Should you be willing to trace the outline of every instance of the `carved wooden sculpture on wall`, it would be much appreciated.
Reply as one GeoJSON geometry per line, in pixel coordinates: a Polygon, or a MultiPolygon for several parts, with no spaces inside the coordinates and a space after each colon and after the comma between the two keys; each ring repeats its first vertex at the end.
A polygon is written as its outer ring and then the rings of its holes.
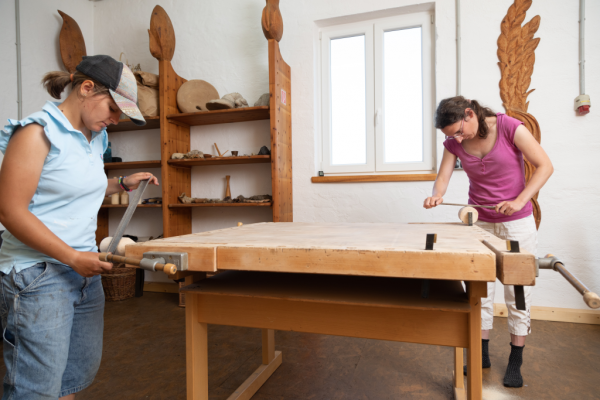
{"type": "Polygon", "coordinates": [[[63,12],[59,10],[57,11],[63,19],[63,23],[59,37],[60,51],[62,60],[65,67],[69,73],[73,73],[76,71],[76,67],[82,60],[83,56],[86,56],[86,51],[85,42],[80,28],[75,20],[63,12]]]}
{"type": "Polygon", "coordinates": [[[263,32],[267,40],[272,39],[276,40],[278,43],[281,39],[283,34],[283,22],[281,13],[279,7],[279,0],[266,0],[266,5],[263,10],[261,22],[262,26],[263,32]]]}
{"type": "MultiPolygon", "coordinates": [[[[540,26],[540,15],[534,17],[528,22],[522,26],[526,12],[532,4],[532,0],[514,0],[501,24],[501,33],[497,41],[498,47],[497,53],[501,72],[500,89],[500,94],[506,114],[523,122],[526,127],[538,142],[541,142],[541,133],[539,125],[535,117],[527,112],[529,103],[526,97],[536,89],[528,90],[535,60],[535,51],[541,38],[532,38],[540,26]]],[[[537,200],[539,192],[531,200],[534,211],[534,217],[538,229],[541,221],[541,210],[537,200]]],[[[525,158],[525,178],[528,183],[536,168],[525,158]]]]}

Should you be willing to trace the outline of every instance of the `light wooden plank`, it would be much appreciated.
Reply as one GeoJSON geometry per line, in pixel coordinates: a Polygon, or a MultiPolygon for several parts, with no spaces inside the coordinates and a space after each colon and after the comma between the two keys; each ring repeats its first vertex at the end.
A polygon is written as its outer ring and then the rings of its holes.
{"type": "Polygon", "coordinates": [[[273,222],[293,222],[292,145],[292,110],[291,69],[281,56],[278,42],[273,39],[268,39],[269,69],[270,113],[271,153],[272,160],[271,165],[273,204],[273,222]]]}
{"type": "Polygon", "coordinates": [[[186,373],[187,395],[187,400],[208,400],[208,359],[207,324],[198,321],[199,297],[193,294],[187,297],[186,312],[186,373]]]}
{"type": "Polygon", "coordinates": [[[264,298],[213,294],[199,294],[200,301],[199,318],[202,322],[221,325],[239,326],[352,337],[438,345],[454,347],[468,347],[467,326],[468,314],[464,313],[443,311],[430,311],[410,309],[362,306],[264,298]]]}
{"type": "Polygon", "coordinates": [[[250,400],[252,397],[273,373],[282,363],[282,351],[276,351],[272,361],[266,365],[264,364],[257,368],[257,369],[227,400],[250,400]]]}
{"type": "Polygon", "coordinates": [[[518,253],[512,253],[507,250],[505,241],[492,243],[486,240],[482,242],[496,254],[496,262],[497,278],[505,285],[520,285],[531,286],[535,285],[536,272],[535,269],[535,256],[524,250],[518,253]]]}
{"type": "Polygon", "coordinates": [[[481,294],[486,290],[482,287],[488,285],[484,282],[469,282],[467,288],[471,309],[468,320],[468,336],[467,359],[467,400],[482,400],[482,371],[481,362],[482,358],[481,335],[481,294]]]}
{"type": "Polygon", "coordinates": [[[463,367],[464,363],[463,356],[463,348],[458,348],[454,347],[454,371],[453,375],[454,381],[454,386],[455,390],[458,389],[463,389],[463,397],[464,395],[464,376],[463,367]]]}
{"type": "MultiPolygon", "coordinates": [[[[536,320],[589,324],[600,325],[600,311],[598,310],[572,309],[536,306],[531,306],[531,319],[536,320]]],[[[501,317],[508,317],[507,305],[495,303],[494,306],[494,316],[501,317]]]]}
{"type": "Polygon", "coordinates": [[[435,181],[437,177],[437,174],[406,174],[384,175],[363,175],[341,176],[316,176],[311,178],[311,183],[354,183],[377,182],[395,182],[418,181],[435,181]]]}
{"type": "Polygon", "coordinates": [[[179,113],[178,110],[174,113],[169,113],[166,117],[169,122],[189,127],[190,126],[208,125],[215,124],[230,123],[261,120],[269,119],[269,107],[263,106],[259,107],[248,107],[232,109],[209,111],[202,111],[191,113],[179,113]]]}
{"type": "MultiPolygon", "coordinates": [[[[477,226],[449,224],[333,223],[261,223],[249,224],[238,227],[157,240],[147,243],[136,244],[129,247],[178,248],[211,248],[218,252],[219,269],[277,270],[283,272],[305,272],[447,279],[493,281],[496,275],[495,254],[482,244],[482,240],[505,243],[477,226]],[[426,233],[437,233],[437,242],[432,252],[424,250],[426,233]]],[[[191,269],[199,270],[190,264],[191,269]]]]}

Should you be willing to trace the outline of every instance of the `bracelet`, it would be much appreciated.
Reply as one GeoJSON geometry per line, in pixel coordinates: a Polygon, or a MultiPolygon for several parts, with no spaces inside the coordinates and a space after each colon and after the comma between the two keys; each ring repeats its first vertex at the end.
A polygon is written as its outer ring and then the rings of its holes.
{"type": "Polygon", "coordinates": [[[124,191],[131,192],[132,190],[127,187],[124,182],[124,178],[126,178],[127,177],[120,176],[118,180],[119,185],[124,191]]]}

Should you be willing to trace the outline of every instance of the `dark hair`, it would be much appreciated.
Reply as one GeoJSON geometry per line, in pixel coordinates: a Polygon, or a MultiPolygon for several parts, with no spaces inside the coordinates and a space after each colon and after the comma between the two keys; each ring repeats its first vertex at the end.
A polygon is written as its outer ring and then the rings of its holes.
{"type": "Polygon", "coordinates": [[[56,99],[60,99],[62,91],[63,92],[67,85],[71,84],[71,89],[74,90],[77,88],[87,80],[94,82],[94,87],[93,91],[94,95],[103,94],[109,94],[109,89],[102,84],[78,71],[73,74],[73,79],[71,82],[71,74],[64,71],[53,71],[45,74],[42,80],[43,85],[51,96],[56,99]]]}
{"type": "Polygon", "coordinates": [[[468,108],[472,109],[478,120],[478,136],[485,139],[488,134],[488,126],[485,122],[485,118],[496,116],[496,113],[489,108],[481,105],[475,100],[470,100],[466,99],[462,96],[455,96],[457,97],[448,98],[441,101],[438,106],[435,117],[435,127],[438,129],[442,129],[459,121],[465,117],[465,110],[468,108]]]}

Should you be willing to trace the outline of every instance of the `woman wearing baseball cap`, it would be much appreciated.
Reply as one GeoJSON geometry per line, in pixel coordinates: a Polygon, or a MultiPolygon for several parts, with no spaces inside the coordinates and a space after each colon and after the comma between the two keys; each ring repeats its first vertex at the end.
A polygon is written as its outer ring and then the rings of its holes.
{"type": "Polygon", "coordinates": [[[102,350],[104,295],[99,274],[112,268],[112,264],[99,261],[95,237],[98,211],[106,195],[137,188],[143,179],[158,186],[157,178],[149,173],[137,173],[119,180],[106,178],[102,157],[108,145],[106,126],[117,123],[122,112],[138,125],[146,124],[137,106],[137,87],[133,74],[127,66],[106,55],[83,57],[75,73],[53,72],[46,74],[42,82],[52,96],[57,99],[69,84],[72,91],[62,103],[48,101],[41,110],[21,120],[11,120],[0,132],[0,149],[4,154],[0,177],[0,221],[6,228],[0,253],[0,315],[3,327],[5,375],[3,399],[70,399],[92,383],[100,364],[102,350]]]}

